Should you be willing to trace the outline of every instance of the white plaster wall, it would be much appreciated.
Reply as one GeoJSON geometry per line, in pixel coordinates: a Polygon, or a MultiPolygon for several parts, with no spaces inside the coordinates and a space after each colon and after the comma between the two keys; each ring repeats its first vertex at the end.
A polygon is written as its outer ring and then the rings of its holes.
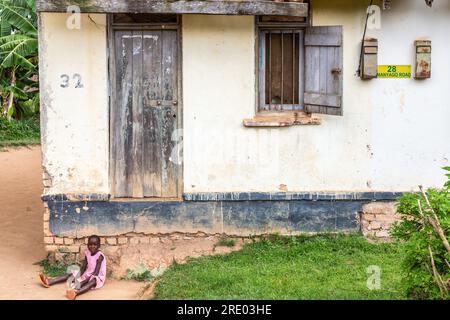
{"type": "Polygon", "coordinates": [[[67,14],[51,14],[43,13],[40,17],[40,70],[43,166],[52,179],[52,187],[47,190],[47,194],[72,193],[108,193],[108,102],[106,34],[106,15],[82,15],[81,28],[71,30],[66,27],[67,14]],[[70,88],[61,88],[61,74],[72,75],[76,73],[81,75],[84,88],[75,89],[75,82],[71,79],[70,88]]]}
{"type": "Polygon", "coordinates": [[[270,129],[243,128],[242,119],[253,117],[255,96],[254,83],[254,21],[252,17],[183,16],[184,153],[185,157],[184,178],[186,192],[239,191],[274,191],[286,184],[288,191],[408,191],[416,188],[418,184],[440,187],[444,180],[442,166],[447,165],[450,154],[450,91],[447,86],[450,81],[450,69],[448,55],[450,51],[450,3],[445,1],[435,1],[433,9],[429,9],[422,0],[393,0],[391,10],[382,12],[382,30],[368,32],[367,36],[378,36],[380,45],[379,64],[414,64],[413,43],[416,38],[430,38],[433,42],[432,79],[421,81],[413,80],[376,79],[369,81],[362,81],[354,75],[358,66],[360,45],[365,17],[365,2],[345,0],[334,1],[316,0],[314,4],[314,25],[344,25],[344,117],[323,116],[323,125],[270,129]]]}
{"type": "MultiPolygon", "coordinates": [[[[378,79],[362,81],[354,75],[357,68],[365,15],[365,1],[337,0],[332,1],[314,0],[314,25],[344,25],[344,117],[323,116],[323,125],[268,129],[244,128],[242,119],[253,117],[255,112],[255,41],[254,18],[246,16],[220,16],[184,15],[182,20],[184,161],[184,192],[277,191],[284,184],[289,191],[409,191],[419,185],[440,187],[444,180],[442,166],[449,165],[450,151],[450,89],[450,68],[448,56],[450,49],[450,1],[435,1],[433,9],[427,8],[422,0],[393,0],[391,10],[382,12],[382,30],[369,30],[368,35],[379,37],[379,64],[414,64],[413,43],[416,38],[428,38],[433,41],[432,78],[424,81],[409,79],[378,79]]],[[[47,193],[108,193],[108,111],[106,19],[104,15],[90,15],[96,25],[84,14],[81,30],[68,30],[65,26],[66,14],[41,14],[41,69],[43,136],[43,164],[53,179],[53,186],[47,193]],[[83,77],[84,89],[60,89],[60,76],[64,74],[80,73],[83,77]]]]}

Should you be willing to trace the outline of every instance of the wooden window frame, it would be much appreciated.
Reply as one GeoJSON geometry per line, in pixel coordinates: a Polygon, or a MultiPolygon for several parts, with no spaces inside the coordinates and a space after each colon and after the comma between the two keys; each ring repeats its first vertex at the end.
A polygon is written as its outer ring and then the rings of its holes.
{"type": "Polygon", "coordinates": [[[305,72],[304,68],[305,58],[305,49],[304,42],[305,30],[309,25],[309,21],[301,22],[261,22],[258,16],[255,19],[255,38],[256,46],[255,50],[256,54],[256,72],[257,76],[256,93],[257,97],[256,102],[256,113],[279,113],[297,111],[304,111],[304,106],[303,100],[304,94],[304,82],[305,72]],[[266,51],[265,36],[269,32],[295,33],[299,34],[299,57],[298,66],[299,78],[297,91],[298,89],[299,104],[271,104],[273,103],[266,104],[265,98],[266,71],[265,67],[266,67],[265,59],[266,51]]]}

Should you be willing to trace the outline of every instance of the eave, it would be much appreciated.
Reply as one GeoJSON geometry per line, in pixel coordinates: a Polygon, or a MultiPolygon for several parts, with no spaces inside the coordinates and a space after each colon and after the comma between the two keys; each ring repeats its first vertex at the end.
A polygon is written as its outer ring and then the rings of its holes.
{"type": "Polygon", "coordinates": [[[108,1],[102,0],[36,0],[37,12],[67,12],[70,6],[79,6],[81,13],[146,13],[169,14],[200,14],[223,15],[275,15],[304,17],[308,17],[308,4],[296,2],[279,2],[263,0],[222,1],[218,0],[188,1],[168,1],[136,0],[132,1],[124,0],[112,0],[108,1]]]}

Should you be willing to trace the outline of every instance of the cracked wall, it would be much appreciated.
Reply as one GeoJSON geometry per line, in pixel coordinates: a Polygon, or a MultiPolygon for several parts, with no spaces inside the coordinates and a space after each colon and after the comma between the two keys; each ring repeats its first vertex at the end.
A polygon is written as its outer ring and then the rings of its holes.
{"type": "MultiPolygon", "coordinates": [[[[438,2],[430,9],[422,3],[402,0],[394,1],[390,10],[382,11],[382,30],[369,30],[368,36],[379,37],[379,64],[414,64],[414,39],[427,37],[433,41],[433,77],[424,81],[409,79],[377,79],[362,81],[354,74],[357,68],[365,15],[365,3],[355,4],[353,0],[336,1],[315,0],[313,13],[313,25],[344,25],[344,117],[322,116],[322,125],[271,129],[244,128],[241,120],[253,117],[255,110],[255,31],[253,16],[225,16],[183,15],[182,22],[183,80],[183,112],[184,192],[287,191],[410,191],[420,184],[426,187],[439,187],[445,181],[441,166],[448,165],[450,157],[450,129],[448,125],[450,93],[446,87],[450,81],[448,53],[450,46],[448,39],[450,3],[438,2]]],[[[108,102],[106,16],[90,15],[96,24],[83,14],[81,30],[68,30],[65,25],[66,14],[43,13],[41,17],[41,75],[43,164],[46,172],[46,194],[96,194],[109,193],[108,168],[108,102]],[[72,76],[77,73],[82,76],[84,89],[61,88],[61,74],[72,76]]]]}
{"type": "Polygon", "coordinates": [[[81,28],[71,30],[66,27],[67,14],[41,13],[40,18],[40,67],[42,143],[45,194],[75,193],[108,193],[108,148],[109,144],[108,137],[108,100],[106,34],[106,15],[82,15],[81,28]]]}

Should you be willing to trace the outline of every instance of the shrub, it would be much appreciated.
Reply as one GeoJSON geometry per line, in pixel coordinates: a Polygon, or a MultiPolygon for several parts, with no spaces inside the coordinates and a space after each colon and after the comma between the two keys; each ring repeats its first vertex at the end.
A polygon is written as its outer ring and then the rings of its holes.
{"type": "Polygon", "coordinates": [[[33,264],[41,266],[43,268],[43,272],[46,276],[51,277],[55,277],[60,276],[66,273],[69,264],[62,261],[55,261],[52,259],[50,253],[46,258],[42,260],[35,263],[33,264]]]}
{"type": "MultiPolygon", "coordinates": [[[[415,299],[450,299],[450,248],[449,244],[450,220],[450,180],[449,178],[442,189],[430,189],[426,192],[420,187],[421,193],[405,193],[398,204],[398,212],[403,215],[402,220],[393,227],[391,234],[399,240],[404,242],[405,258],[403,265],[406,275],[405,279],[408,296],[415,299]]],[[[450,172],[449,166],[443,169],[450,172]]],[[[450,178],[449,173],[445,175],[450,178]]]]}
{"type": "Polygon", "coordinates": [[[0,116],[0,147],[3,145],[18,145],[34,143],[39,143],[40,139],[39,117],[37,116],[24,120],[20,121],[12,119],[13,120],[9,121],[4,117],[0,116]]]}
{"type": "Polygon", "coordinates": [[[215,245],[215,247],[234,247],[236,245],[236,241],[233,239],[225,238],[221,238],[215,245]]]}
{"type": "Polygon", "coordinates": [[[153,277],[150,270],[143,264],[140,264],[133,269],[129,269],[124,279],[129,280],[134,280],[142,282],[151,280],[153,277]]]}

